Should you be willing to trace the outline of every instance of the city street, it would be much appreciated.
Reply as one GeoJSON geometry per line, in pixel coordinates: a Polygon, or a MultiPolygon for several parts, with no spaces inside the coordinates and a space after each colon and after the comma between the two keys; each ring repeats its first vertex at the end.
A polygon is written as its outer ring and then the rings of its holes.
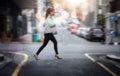
{"type": "Polygon", "coordinates": [[[4,56],[11,58],[12,60],[2,68],[0,70],[0,76],[120,76],[120,64],[119,62],[110,60],[106,58],[106,55],[111,54],[118,53],[119,55],[120,51],[119,45],[112,45],[104,44],[104,45],[99,42],[90,42],[82,38],[76,36],[72,34],[64,28],[63,27],[59,27],[61,28],[58,28],[58,33],[59,34],[55,35],[58,42],[58,50],[62,58],[63,59],[59,60],[54,57],[55,53],[54,51],[52,42],[49,42],[49,43],[46,47],[39,55],[40,60],[38,60],[36,61],[33,56],[39,48],[41,46],[42,42],[34,43],[22,43],[16,42],[10,43],[0,44],[0,51],[6,55],[4,56]]]}

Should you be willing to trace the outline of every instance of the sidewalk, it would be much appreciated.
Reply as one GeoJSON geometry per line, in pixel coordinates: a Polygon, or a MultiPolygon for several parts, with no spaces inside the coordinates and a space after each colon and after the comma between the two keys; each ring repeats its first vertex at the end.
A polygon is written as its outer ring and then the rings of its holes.
{"type": "MultiPolygon", "coordinates": [[[[114,37],[112,43],[110,40],[110,36],[107,36],[106,43],[110,45],[118,45],[120,47],[120,36],[116,37],[114,37]]],[[[119,54],[117,53],[115,54],[108,55],[110,54],[106,55],[106,58],[113,60],[118,61],[120,62],[120,52],[119,54]]],[[[120,48],[119,48],[119,49],[120,49],[120,48]]]]}
{"type": "Polygon", "coordinates": [[[110,55],[106,55],[106,58],[113,60],[120,62],[120,54],[114,54],[110,55]]]}
{"type": "Polygon", "coordinates": [[[116,37],[113,37],[113,40],[111,42],[111,38],[112,37],[108,36],[106,38],[106,44],[115,45],[120,45],[120,36],[116,37]]]}
{"type": "Polygon", "coordinates": [[[26,34],[24,35],[19,38],[19,42],[24,43],[29,43],[27,44],[32,43],[36,43],[43,42],[43,38],[39,38],[39,35],[38,37],[38,41],[33,41],[33,34],[26,34]]]}

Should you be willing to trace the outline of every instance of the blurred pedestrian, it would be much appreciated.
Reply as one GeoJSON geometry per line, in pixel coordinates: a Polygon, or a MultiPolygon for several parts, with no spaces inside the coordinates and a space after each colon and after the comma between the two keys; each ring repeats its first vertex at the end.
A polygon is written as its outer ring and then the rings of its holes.
{"type": "Polygon", "coordinates": [[[54,44],[55,56],[57,59],[61,59],[61,57],[59,55],[58,51],[56,38],[54,36],[54,32],[56,31],[55,27],[56,27],[54,19],[54,17],[53,17],[55,13],[55,10],[52,8],[48,8],[46,11],[46,17],[45,15],[46,20],[44,24],[45,29],[44,30],[44,41],[42,45],[39,49],[34,56],[36,60],[40,59],[38,57],[39,53],[44,49],[42,48],[46,48],[45,47],[48,43],[50,39],[54,44]]]}

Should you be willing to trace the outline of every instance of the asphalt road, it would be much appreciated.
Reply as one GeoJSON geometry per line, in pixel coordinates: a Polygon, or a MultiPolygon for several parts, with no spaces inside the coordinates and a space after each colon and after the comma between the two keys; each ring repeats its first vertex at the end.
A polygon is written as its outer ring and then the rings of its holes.
{"type": "Polygon", "coordinates": [[[54,58],[55,53],[54,52],[53,45],[50,41],[49,44],[43,50],[40,54],[39,56],[40,60],[36,61],[33,57],[33,55],[38,49],[41,45],[43,43],[25,44],[18,44],[20,43],[12,44],[1,44],[0,50],[4,50],[5,52],[12,51],[12,55],[9,57],[12,58],[12,61],[4,67],[5,68],[0,69],[0,76],[120,76],[120,74],[119,70],[120,70],[119,66],[116,66],[111,62],[105,58],[104,58],[106,54],[117,53],[119,53],[119,46],[117,45],[118,46],[106,45],[108,44],[103,45],[98,42],[89,42],[84,39],[78,37],[74,35],[71,35],[66,29],[60,28],[62,29],[58,29],[58,35],[56,35],[56,38],[58,42],[58,46],[59,52],[61,56],[64,59],[59,60],[54,58]],[[17,52],[18,53],[13,53],[13,52],[17,52]],[[105,65],[110,65],[108,66],[105,65]],[[97,57],[96,55],[97,53],[97,57]],[[15,48],[16,47],[18,48],[15,48]]]}

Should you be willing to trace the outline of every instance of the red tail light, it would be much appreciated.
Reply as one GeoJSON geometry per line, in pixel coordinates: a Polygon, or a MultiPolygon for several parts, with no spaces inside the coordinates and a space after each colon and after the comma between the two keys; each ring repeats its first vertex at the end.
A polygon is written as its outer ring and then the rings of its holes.
{"type": "Polygon", "coordinates": [[[75,24],[71,24],[71,29],[73,29],[71,30],[76,29],[76,25],[75,24]]]}

